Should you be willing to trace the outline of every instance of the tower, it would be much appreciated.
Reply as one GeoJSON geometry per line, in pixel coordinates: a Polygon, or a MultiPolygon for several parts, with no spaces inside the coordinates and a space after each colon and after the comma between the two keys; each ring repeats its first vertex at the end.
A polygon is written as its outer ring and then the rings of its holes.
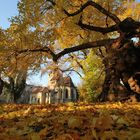
{"type": "Polygon", "coordinates": [[[62,84],[63,78],[63,74],[58,68],[53,70],[52,70],[49,75],[48,82],[48,88],[50,89],[54,89],[56,87],[60,86],[61,82],[62,84]]]}

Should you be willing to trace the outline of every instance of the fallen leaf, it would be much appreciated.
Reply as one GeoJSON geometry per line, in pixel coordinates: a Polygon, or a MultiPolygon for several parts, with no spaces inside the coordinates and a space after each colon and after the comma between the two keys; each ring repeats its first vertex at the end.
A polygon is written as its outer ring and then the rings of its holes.
{"type": "Polygon", "coordinates": [[[80,118],[73,116],[70,118],[69,117],[68,123],[68,127],[72,129],[77,128],[81,128],[83,123],[81,119],[82,118],[80,118]]]}

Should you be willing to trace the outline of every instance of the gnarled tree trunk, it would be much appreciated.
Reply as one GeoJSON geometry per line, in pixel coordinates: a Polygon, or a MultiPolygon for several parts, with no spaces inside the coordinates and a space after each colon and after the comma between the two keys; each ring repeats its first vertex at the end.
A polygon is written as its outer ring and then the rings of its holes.
{"type": "MultiPolygon", "coordinates": [[[[140,93],[140,52],[140,48],[135,46],[134,46],[133,42],[129,40],[127,43],[122,46],[122,48],[116,49],[110,49],[110,50],[106,57],[106,61],[103,61],[106,71],[105,69],[106,74],[105,79],[103,86],[102,92],[99,97],[99,100],[102,101],[106,101],[109,93],[109,90],[113,90],[114,92],[118,94],[125,91],[126,97],[129,97],[129,95],[133,94],[136,95],[136,96],[139,101],[140,93]],[[122,80],[123,83],[119,82],[122,80]]],[[[127,99],[129,98],[125,98],[127,99]]]]}

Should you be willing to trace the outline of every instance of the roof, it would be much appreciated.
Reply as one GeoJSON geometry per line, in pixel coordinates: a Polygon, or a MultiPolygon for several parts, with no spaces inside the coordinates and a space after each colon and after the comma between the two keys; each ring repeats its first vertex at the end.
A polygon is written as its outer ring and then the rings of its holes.
{"type": "Polygon", "coordinates": [[[66,77],[63,78],[63,83],[61,83],[61,85],[71,87],[75,87],[73,82],[70,76],[66,77]]]}
{"type": "Polygon", "coordinates": [[[36,94],[40,92],[45,93],[49,92],[49,89],[47,87],[35,86],[33,87],[32,88],[31,93],[34,94],[36,94]]]}
{"type": "Polygon", "coordinates": [[[73,82],[70,76],[64,77],[62,71],[61,71],[58,69],[57,69],[53,71],[49,74],[49,80],[48,85],[52,87],[54,85],[66,86],[71,87],[75,87],[73,82]]]}
{"type": "MultiPolygon", "coordinates": [[[[49,87],[47,88],[48,87],[35,86],[31,85],[27,85],[29,88],[30,93],[32,94],[36,94],[40,92],[43,93],[49,93],[50,91],[49,87]]],[[[75,88],[74,84],[70,76],[66,76],[68,77],[62,77],[61,76],[62,80],[57,80],[57,82],[58,82],[60,86],[70,87],[74,87],[75,88]]],[[[55,90],[55,87],[54,88],[55,90]]]]}

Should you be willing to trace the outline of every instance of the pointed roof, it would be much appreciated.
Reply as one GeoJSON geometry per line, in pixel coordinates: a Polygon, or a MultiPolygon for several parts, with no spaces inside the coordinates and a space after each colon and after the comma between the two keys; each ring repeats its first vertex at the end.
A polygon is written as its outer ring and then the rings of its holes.
{"type": "Polygon", "coordinates": [[[75,87],[73,82],[70,76],[66,77],[63,78],[63,83],[61,83],[61,85],[71,87],[75,87]]]}

